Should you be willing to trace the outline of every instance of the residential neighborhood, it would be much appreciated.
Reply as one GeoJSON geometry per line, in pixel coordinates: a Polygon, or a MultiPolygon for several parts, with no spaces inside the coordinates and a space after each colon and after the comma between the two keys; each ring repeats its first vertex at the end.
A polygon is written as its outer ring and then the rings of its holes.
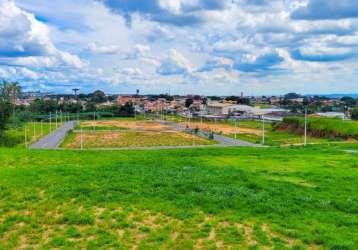
{"type": "Polygon", "coordinates": [[[127,94],[123,95],[111,94],[106,94],[102,91],[98,90],[92,93],[75,95],[71,94],[49,94],[37,92],[26,92],[21,94],[16,101],[16,105],[20,106],[29,107],[36,101],[41,100],[48,102],[54,102],[59,105],[60,109],[66,112],[66,106],[71,105],[75,105],[79,112],[86,111],[104,111],[109,109],[114,106],[122,106],[130,104],[133,108],[133,112],[140,114],[152,114],[156,113],[175,114],[185,117],[223,120],[228,119],[262,119],[263,117],[267,120],[276,121],[281,121],[284,117],[297,115],[302,116],[306,110],[311,117],[331,117],[343,119],[351,119],[353,110],[357,108],[357,99],[347,96],[339,98],[334,98],[322,96],[300,96],[299,94],[291,93],[280,96],[244,96],[243,92],[240,96],[207,96],[191,95],[181,96],[177,95],[171,96],[167,94],[159,95],[149,95],[127,94]]]}

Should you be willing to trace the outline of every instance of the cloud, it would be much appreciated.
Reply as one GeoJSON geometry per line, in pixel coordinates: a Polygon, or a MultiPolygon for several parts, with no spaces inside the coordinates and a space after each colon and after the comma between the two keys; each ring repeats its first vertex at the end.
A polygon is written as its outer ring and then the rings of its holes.
{"type": "Polygon", "coordinates": [[[350,59],[358,55],[349,48],[340,48],[318,47],[305,47],[303,48],[297,49],[292,51],[291,54],[292,58],[296,60],[309,61],[323,62],[327,62],[340,61],[350,59]]]}
{"type": "Polygon", "coordinates": [[[116,54],[122,51],[120,46],[112,45],[103,46],[99,46],[95,43],[93,42],[88,45],[89,52],[90,50],[92,53],[103,54],[116,54]]]}
{"type": "Polygon", "coordinates": [[[46,25],[38,21],[35,16],[17,7],[13,1],[9,0],[0,0],[0,62],[4,63],[8,63],[12,65],[27,66],[38,66],[58,67],[62,66],[66,67],[83,68],[85,65],[78,56],[70,54],[70,53],[57,49],[50,39],[50,30],[46,25]]]}
{"type": "Polygon", "coordinates": [[[310,0],[306,6],[298,8],[297,10],[292,13],[291,17],[294,19],[305,19],[309,20],[330,19],[354,18],[358,17],[358,2],[355,0],[310,0]]]}
{"type": "Polygon", "coordinates": [[[168,52],[168,56],[166,58],[161,64],[159,68],[157,69],[157,73],[163,75],[172,75],[187,74],[193,71],[193,66],[190,61],[181,54],[176,50],[171,48],[168,52]]]}
{"type": "Polygon", "coordinates": [[[341,86],[350,86],[352,90],[358,91],[357,79],[358,21],[355,17],[356,1],[278,0],[99,0],[55,0],[47,1],[25,0],[8,1],[0,0],[0,77],[19,79],[26,87],[67,91],[69,85],[77,85],[84,91],[91,91],[98,88],[115,93],[119,91],[132,91],[142,85],[147,87],[147,92],[161,91],[169,86],[173,93],[186,94],[188,90],[209,93],[217,93],[219,88],[221,94],[234,93],[242,90],[253,94],[266,92],[273,93],[300,90],[301,82],[310,83],[311,90],[317,87],[316,92],[335,89],[341,90],[341,86]],[[347,2],[352,5],[350,12],[342,10],[349,8],[347,2]],[[238,74],[240,74],[240,86],[238,87],[238,74]]]}
{"type": "Polygon", "coordinates": [[[273,53],[265,54],[261,55],[256,57],[257,56],[247,55],[240,58],[240,59],[235,62],[234,68],[240,71],[245,72],[257,72],[270,71],[274,72],[277,71],[277,68],[273,68],[284,61],[284,58],[279,55],[278,53],[272,52],[273,53]]]}
{"type": "Polygon", "coordinates": [[[224,9],[225,7],[230,1],[226,0],[148,0],[144,1],[140,0],[100,0],[114,11],[121,14],[126,17],[129,23],[131,22],[131,15],[134,13],[141,13],[150,19],[155,21],[179,26],[194,25],[203,22],[203,20],[198,12],[208,10],[213,10],[224,9]]]}
{"type": "Polygon", "coordinates": [[[219,69],[220,68],[228,70],[232,69],[234,63],[232,59],[221,57],[216,57],[218,58],[214,58],[207,61],[206,64],[198,71],[211,71],[215,69],[219,69]]]}

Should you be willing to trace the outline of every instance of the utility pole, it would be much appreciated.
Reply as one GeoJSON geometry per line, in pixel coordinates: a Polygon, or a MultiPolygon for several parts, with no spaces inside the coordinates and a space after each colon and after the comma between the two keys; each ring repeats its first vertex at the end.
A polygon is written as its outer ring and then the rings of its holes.
{"type": "Polygon", "coordinates": [[[77,92],[80,90],[77,88],[75,88],[71,90],[74,92],[74,93],[76,101],[78,104],[78,99],[77,92]]]}
{"type": "Polygon", "coordinates": [[[262,145],[266,144],[265,143],[265,119],[263,115],[262,117],[262,145]]]}
{"type": "Polygon", "coordinates": [[[306,148],[307,144],[307,107],[305,107],[305,113],[304,124],[305,122],[304,127],[304,145],[306,148]]]}

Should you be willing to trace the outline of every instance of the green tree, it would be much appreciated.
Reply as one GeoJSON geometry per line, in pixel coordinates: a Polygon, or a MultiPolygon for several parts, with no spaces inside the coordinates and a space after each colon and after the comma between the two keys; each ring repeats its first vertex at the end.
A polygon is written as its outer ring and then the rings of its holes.
{"type": "Polygon", "coordinates": [[[352,111],[352,115],[351,116],[352,120],[358,120],[358,107],[354,108],[352,111]]]}
{"type": "Polygon", "coordinates": [[[189,108],[193,103],[193,99],[189,98],[185,100],[185,107],[189,108]]]}
{"type": "Polygon", "coordinates": [[[49,100],[37,99],[30,104],[29,110],[34,113],[38,113],[47,114],[51,112],[53,113],[60,108],[56,100],[49,100]]]}
{"type": "Polygon", "coordinates": [[[351,107],[355,106],[357,104],[357,100],[351,97],[347,96],[346,97],[342,97],[341,100],[346,106],[351,107]]]}
{"type": "Polygon", "coordinates": [[[91,101],[97,103],[102,103],[107,101],[107,98],[104,92],[100,90],[98,90],[94,91],[91,95],[91,101]]]}
{"type": "Polygon", "coordinates": [[[86,112],[92,112],[97,111],[96,103],[92,102],[87,102],[87,103],[85,108],[86,112]]]}
{"type": "Polygon", "coordinates": [[[11,91],[7,82],[3,82],[0,86],[0,138],[2,135],[4,130],[5,130],[7,122],[8,122],[12,112],[13,108],[12,100],[11,91]]]}

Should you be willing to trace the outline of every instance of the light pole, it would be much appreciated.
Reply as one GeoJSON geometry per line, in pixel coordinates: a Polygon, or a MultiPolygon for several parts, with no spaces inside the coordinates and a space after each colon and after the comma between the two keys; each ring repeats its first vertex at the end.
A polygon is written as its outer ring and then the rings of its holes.
{"type": "Polygon", "coordinates": [[[52,130],[52,115],[50,111],[49,121],[50,125],[49,123],[50,129],[50,133],[52,130]]]}
{"type": "Polygon", "coordinates": [[[237,121],[235,118],[235,139],[237,139],[237,121]]]}
{"type": "Polygon", "coordinates": [[[82,151],[83,149],[83,129],[81,126],[81,134],[80,138],[81,140],[80,141],[80,146],[82,151]]]}
{"type": "Polygon", "coordinates": [[[34,120],[33,122],[33,136],[36,141],[36,125],[34,120]]]}
{"type": "Polygon", "coordinates": [[[304,145],[306,148],[307,144],[307,107],[305,107],[305,111],[304,126],[304,145]]]}
{"type": "Polygon", "coordinates": [[[263,115],[262,117],[262,145],[266,144],[265,143],[265,119],[263,115]]]}
{"type": "Polygon", "coordinates": [[[55,120],[56,130],[58,126],[58,113],[56,109],[55,118],[55,120]]]}
{"type": "Polygon", "coordinates": [[[43,120],[41,120],[41,138],[43,135],[43,120]]]}

